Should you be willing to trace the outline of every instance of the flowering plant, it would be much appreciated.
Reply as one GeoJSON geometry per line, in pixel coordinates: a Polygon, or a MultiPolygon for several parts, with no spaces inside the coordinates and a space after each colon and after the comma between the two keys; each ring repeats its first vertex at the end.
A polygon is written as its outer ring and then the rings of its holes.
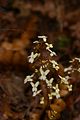
{"type": "MultiPolygon", "coordinates": [[[[30,75],[26,76],[25,81],[24,79],[24,84],[30,83],[30,84],[32,88],[32,96],[34,97],[38,96],[40,97],[39,102],[39,104],[44,106],[46,104],[44,103],[49,103],[49,107],[50,107],[52,102],[56,99],[59,100],[61,99],[63,102],[62,98],[66,96],[71,90],[72,92],[72,86],[69,82],[70,77],[67,75],[68,76],[64,76],[64,71],[62,72],[60,72],[61,68],[60,64],[58,64],[58,62],[56,60],[57,55],[56,54],[52,49],[53,49],[53,44],[47,42],[47,37],[45,36],[38,36],[39,40],[33,42],[33,46],[32,50],[31,55],[28,56],[28,62],[30,63],[31,67],[32,68],[34,72],[30,75]],[[44,89],[45,87],[45,91],[44,93],[44,89]]],[[[51,116],[49,113],[51,111],[47,110],[49,112],[47,112],[49,120],[50,119],[54,117],[53,113],[51,116]]],[[[54,110],[55,111],[53,112],[58,113],[57,108],[56,110],[53,106],[54,110]]],[[[52,110],[53,111],[51,107],[50,110],[52,110]]],[[[56,113],[55,117],[57,115],[56,113]]],[[[60,111],[59,112],[60,114],[60,111]]]]}

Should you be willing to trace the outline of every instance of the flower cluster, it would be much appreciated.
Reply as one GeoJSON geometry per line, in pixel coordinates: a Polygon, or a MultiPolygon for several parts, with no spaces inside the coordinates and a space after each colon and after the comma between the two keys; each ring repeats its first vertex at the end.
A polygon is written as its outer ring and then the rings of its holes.
{"type": "Polygon", "coordinates": [[[38,80],[35,84],[33,81],[34,74],[27,76],[26,77],[24,81],[24,85],[25,84],[28,82],[31,84],[32,88],[33,96],[35,96],[41,92],[41,90],[38,90],[39,82],[38,80]]]}
{"type": "MultiPolygon", "coordinates": [[[[32,88],[32,93],[33,97],[34,97],[39,94],[42,95],[41,93],[42,93],[41,87],[38,86],[40,86],[40,82],[43,81],[45,82],[49,91],[48,96],[49,100],[53,100],[51,99],[55,98],[57,99],[61,97],[60,91],[61,91],[59,83],[61,84],[65,84],[67,86],[68,90],[68,91],[72,91],[72,85],[70,85],[68,79],[69,81],[69,76],[63,77],[60,75],[58,75],[59,81],[57,84],[55,81],[55,79],[53,74],[54,70],[54,68],[57,73],[58,71],[60,68],[59,69],[59,65],[53,58],[53,56],[57,56],[55,55],[57,54],[50,49],[53,48],[53,45],[49,43],[47,43],[47,37],[45,36],[38,36],[39,39],[43,39],[43,43],[42,41],[44,47],[43,47],[45,50],[46,52],[47,50],[46,55],[49,50],[49,54],[50,58],[48,56],[47,60],[41,59],[40,56],[41,58],[41,52],[38,51],[38,54],[35,49],[34,53],[32,50],[30,57],[29,55],[28,57],[29,63],[31,63],[34,67],[35,59],[39,61],[39,58],[41,62],[41,63],[39,67],[39,69],[36,69],[35,67],[34,73],[31,75],[26,76],[25,81],[24,79],[24,83],[25,85],[28,81],[29,82],[32,88]],[[35,83],[34,78],[34,77],[37,76],[37,79],[35,83]]],[[[42,96],[40,100],[40,104],[44,104],[44,96],[42,96]]],[[[38,44],[41,42],[39,41],[35,41],[32,43],[38,44]]],[[[71,67],[69,68],[66,68],[65,71],[67,71],[67,69],[70,69],[71,71],[71,67]]],[[[43,56],[42,58],[44,58],[43,56]]]]}

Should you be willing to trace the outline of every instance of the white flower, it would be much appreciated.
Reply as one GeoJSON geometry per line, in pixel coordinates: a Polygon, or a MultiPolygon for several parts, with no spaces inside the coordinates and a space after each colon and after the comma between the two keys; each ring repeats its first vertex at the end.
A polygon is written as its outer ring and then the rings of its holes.
{"type": "Polygon", "coordinates": [[[64,69],[64,72],[71,71],[72,69],[72,65],[70,66],[69,67],[64,69]]]}
{"type": "Polygon", "coordinates": [[[52,88],[52,85],[54,78],[49,79],[51,80],[46,79],[47,86],[51,88],[52,88]]]}
{"type": "Polygon", "coordinates": [[[40,93],[42,91],[40,90],[36,91],[33,92],[33,97],[34,97],[40,93]]]}
{"type": "Polygon", "coordinates": [[[45,43],[47,39],[47,36],[38,36],[38,38],[42,38],[45,43]]]}
{"type": "Polygon", "coordinates": [[[60,91],[57,83],[55,87],[52,88],[56,91],[53,93],[51,93],[55,96],[56,96],[57,99],[60,98],[60,92],[59,94],[60,91]]]}
{"type": "Polygon", "coordinates": [[[40,102],[40,104],[44,104],[44,97],[41,97],[40,102]]]}
{"type": "Polygon", "coordinates": [[[40,53],[35,53],[34,55],[33,51],[30,56],[28,56],[30,64],[31,63],[33,63],[35,58],[40,56],[40,53]]]}
{"type": "Polygon", "coordinates": [[[43,71],[42,67],[40,67],[40,71],[41,75],[39,78],[41,80],[46,80],[46,78],[47,74],[51,71],[49,70],[43,71]]]}
{"type": "Polygon", "coordinates": [[[56,53],[49,49],[54,47],[53,46],[52,44],[44,43],[47,45],[46,50],[48,50],[50,52],[50,56],[54,56],[55,55],[56,57],[56,53]]]}
{"type": "Polygon", "coordinates": [[[50,92],[52,93],[48,94],[49,100],[52,100],[54,95],[54,92],[50,92]]]}
{"type": "Polygon", "coordinates": [[[80,58],[74,58],[77,60],[80,62],[80,58]]]}
{"type": "Polygon", "coordinates": [[[26,77],[24,80],[24,84],[28,82],[32,82],[33,81],[32,76],[33,78],[34,74],[27,76],[26,77]]]}
{"type": "Polygon", "coordinates": [[[65,76],[65,79],[68,80],[71,78],[69,76],[65,76]]]}
{"type": "Polygon", "coordinates": [[[72,91],[72,85],[67,85],[68,90],[71,91],[72,91]]]}
{"type": "Polygon", "coordinates": [[[72,61],[68,61],[71,63],[75,61],[75,59],[70,60],[72,61]]]}
{"type": "Polygon", "coordinates": [[[38,69],[35,69],[36,74],[38,71],[38,69]]]}
{"type": "Polygon", "coordinates": [[[53,64],[53,67],[56,67],[54,66],[59,64],[55,61],[53,60],[52,60],[49,61],[53,64]]]}
{"type": "Polygon", "coordinates": [[[33,96],[35,96],[41,92],[42,91],[37,89],[37,88],[39,85],[39,81],[34,84],[33,82],[30,83],[32,87],[33,96]]]}
{"type": "Polygon", "coordinates": [[[74,58],[74,60],[73,58],[71,62],[70,60],[71,63],[75,61],[76,60],[78,60],[80,63],[80,58],[74,58]]]}
{"type": "Polygon", "coordinates": [[[57,71],[59,68],[58,63],[56,61],[52,60],[49,61],[53,64],[53,69],[54,67],[57,71]]]}
{"type": "Polygon", "coordinates": [[[39,41],[35,41],[32,43],[39,43],[39,41]]]}
{"type": "Polygon", "coordinates": [[[69,75],[71,72],[68,72],[69,75]]]}
{"type": "Polygon", "coordinates": [[[35,92],[33,91],[37,91],[37,87],[39,86],[39,81],[34,84],[33,82],[30,83],[32,87],[32,91],[35,92]]]}
{"type": "Polygon", "coordinates": [[[68,80],[70,77],[69,76],[63,77],[59,75],[60,79],[61,79],[61,83],[68,84],[69,84],[68,80]]]}
{"type": "Polygon", "coordinates": [[[44,43],[48,46],[46,48],[48,51],[49,48],[53,48],[53,45],[52,44],[44,43]]]}

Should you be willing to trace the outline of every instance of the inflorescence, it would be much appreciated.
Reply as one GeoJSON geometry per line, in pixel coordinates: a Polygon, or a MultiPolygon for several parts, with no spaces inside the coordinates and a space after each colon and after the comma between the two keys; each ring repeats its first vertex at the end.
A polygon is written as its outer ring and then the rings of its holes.
{"type": "MultiPolygon", "coordinates": [[[[49,59],[48,57],[45,61],[45,59],[41,59],[42,52],[41,54],[41,52],[36,50],[31,52],[31,53],[28,57],[28,62],[34,66],[34,62],[35,64],[36,60],[40,60],[42,64],[40,65],[39,69],[35,68],[34,73],[30,75],[26,76],[25,81],[24,79],[24,84],[30,83],[30,84],[32,88],[32,96],[34,97],[42,93],[42,90],[40,86],[40,81],[45,81],[46,84],[49,91],[48,94],[48,99],[51,100],[54,98],[58,99],[62,97],[61,96],[60,91],[61,91],[60,86],[61,84],[66,86],[69,93],[69,91],[72,91],[72,86],[69,82],[69,76],[65,76],[65,77],[60,75],[59,73],[58,76],[58,82],[55,82],[54,71],[58,72],[60,68],[58,63],[54,60],[54,57],[57,56],[55,52],[53,50],[52,52],[53,46],[52,44],[47,42],[47,37],[45,36],[38,36],[38,37],[40,40],[36,41],[33,42],[33,44],[39,45],[43,45],[46,52],[48,52],[49,56],[49,59]],[[37,80],[36,81],[34,80],[35,76],[37,76],[37,80]],[[41,39],[43,40],[41,41],[40,41],[41,39]]],[[[41,97],[40,98],[40,104],[44,104],[44,96],[43,96],[41,97]]],[[[67,71],[69,69],[71,70],[72,66],[69,67],[69,68],[65,68],[64,71],[67,71]]]]}

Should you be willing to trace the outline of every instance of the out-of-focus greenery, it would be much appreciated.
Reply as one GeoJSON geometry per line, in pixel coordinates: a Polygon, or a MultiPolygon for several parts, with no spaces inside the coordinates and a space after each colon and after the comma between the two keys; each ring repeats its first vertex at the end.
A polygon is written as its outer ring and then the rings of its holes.
{"type": "Polygon", "coordinates": [[[63,48],[69,46],[69,45],[71,41],[71,39],[69,37],[65,36],[60,36],[59,35],[58,39],[57,43],[58,41],[58,46],[59,48],[63,48]]]}

